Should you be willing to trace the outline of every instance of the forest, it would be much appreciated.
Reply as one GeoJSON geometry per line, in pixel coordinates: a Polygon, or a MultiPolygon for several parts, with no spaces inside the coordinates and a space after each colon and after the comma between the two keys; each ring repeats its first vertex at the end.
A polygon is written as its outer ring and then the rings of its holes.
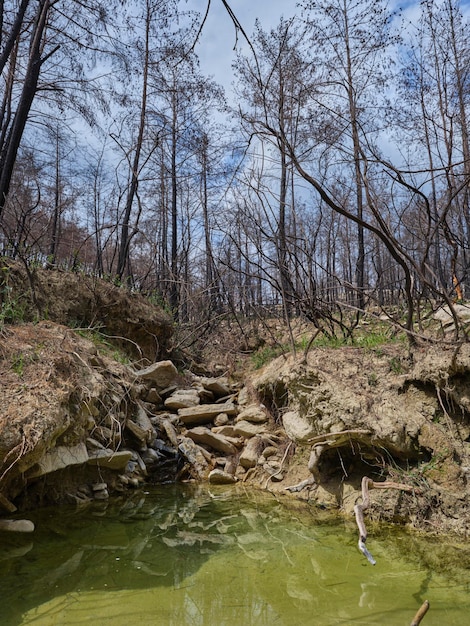
{"type": "Polygon", "coordinates": [[[287,321],[299,315],[325,334],[350,336],[364,311],[386,316],[414,342],[428,316],[439,307],[464,300],[470,279],[470,74],[469,5],[460,0],[430,0],[403,4],[378,0],[308,0],[286,3],[286,13],[273,29],[264,29],[262,17],[249,33],[237,15],[237,4],[219,0],[199,2],[176,0],[1,0],[0,22],[0,254],[26,264],[90,273],[143,293],[166,307],[181,324],[232,316],[278,316],[287,321]],[[201,71],[198,54],[205,42],[207,17],[217,4],[222,5],[233,24],[233,95],[201,71]]]}

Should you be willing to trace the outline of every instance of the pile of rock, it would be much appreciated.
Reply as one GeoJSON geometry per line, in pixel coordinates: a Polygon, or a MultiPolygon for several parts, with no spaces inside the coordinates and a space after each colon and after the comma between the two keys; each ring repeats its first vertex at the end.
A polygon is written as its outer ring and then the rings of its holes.
{"type": "Polygon", "coordinates": [[[127,445],[118,452],[96,450],[93,454],[100,465],[105,454],[110,463],[117,455],[129,454],[125,468],[119,479],[126,484],[135,484],[149,480],[161,482],[191,477],[200,480],[207,480],[212,483],[229,484],[244,478],[249,470],[256,467],[262,468],[268,478],[278,481],[283,480],[279,447],[280,438],[274,431],[274,426],[267,410],[262,404],[250,402],[247,389],[231,385],[225,377],[212,378],[196,376],[188,372],[182,378],[171,361],[161,361],[135,373],[136,382],[139,386],[139,399],[135,415],[126,421],[124,429],[124,440],[127,445]],[[169,470],[172,464],[173,476],[169,470]]]}

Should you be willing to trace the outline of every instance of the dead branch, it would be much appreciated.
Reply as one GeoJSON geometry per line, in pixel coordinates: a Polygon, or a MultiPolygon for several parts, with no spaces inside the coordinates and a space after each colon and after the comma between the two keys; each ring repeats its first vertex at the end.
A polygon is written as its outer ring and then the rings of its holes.
{"type": "Polygon", "coordinates": [[[412,621],[410,626],[418,626],[430,607],[430,604],[428,600],[425,600],[416,614],[412,621]]]}
{"type": "Polygon", "coordinates": [[[358,548],[373,566],[377,563],[365,545],[367,538],[367,531],[364,520],[364,512],[370,505],[370,500],[369,489],[396,489],[410,493],[421,493],[421,490],[406,484],[389,481],[379,482],[375,482],[367,476],[363,477],[361,485],[362,489],[362,504],[355,504],[354,509],[355,517],[359,532],[358,548]]]}

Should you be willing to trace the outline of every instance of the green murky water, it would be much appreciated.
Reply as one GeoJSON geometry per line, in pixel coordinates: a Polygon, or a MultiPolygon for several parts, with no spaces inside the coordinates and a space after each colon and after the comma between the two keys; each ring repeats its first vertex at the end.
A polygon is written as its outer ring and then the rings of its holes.
{"type": "Polygon", "coordinates": [[[250,493],[235,489],[170,486],[155,488],[131,501],[92,506],[81,512],[64,507],[45,510],[30,516],[38,526],[33,536],[0,535],[0,625],[11,626],[22,624],[64,626],[85,624],[123,626],[128,624],[181,626],[318,625],[351,624],[408,625],[422,602],[428,598],[432,607],[422,622],[423,626],[466,625],[470,622],[470,587],[469,552],[466,546],[447,548],[443,542],[435,542],[390,529],[371,532],[368,544],[378,563],[371,567],[357,549],[355,525],[343,522],[320,520],[307,510],[289,509],[268,494],[250,493]]]}

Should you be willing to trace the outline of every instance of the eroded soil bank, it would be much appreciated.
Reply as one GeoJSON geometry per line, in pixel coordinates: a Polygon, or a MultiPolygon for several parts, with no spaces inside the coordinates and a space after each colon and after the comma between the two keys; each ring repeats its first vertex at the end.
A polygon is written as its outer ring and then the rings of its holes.
{"type": "MultiPolygon", "coordinates": [[[[403,345],[395,344],[374,349],[350,348],[315,348],[305,357],[280,357],[258,371],[232,377],[228,369],[220,375],[225,362],[221,349],[218,371],[190,372],[178,361],[171,362],[171,323],[160,311],[149,312],[140,297],[125,296],[116,288],[85,285],[67,275],[68,293],[56,276],[34,278],[36,306],[47,306],[37,298],[56,296],[47,321],[3,324],[0,337],[1,402],[0,407],[0,507],[2,517],[59,500],[82,503],[151,483],[190,480],[230,483],[245,482],[290,498],[303,498],[314,506],[337,509],[349,516],[360,497],[362,476],[409,485],[411,490],[373,490],[367,519],[395,521],[420,529],[469,535],[470,417],[470,346],[422,348],[410,354],[403,345]],[[107,339],[63,325],[73,309],[81,327],[99,321],[107,339]],[[130,343],[128,362],[114,349],[130,343]],[[75,293],[67,306],[57,294],[75,293]]],[[[9,292],[3,291],[11,299],[14,292],[11,270],[9,292]]]]}

